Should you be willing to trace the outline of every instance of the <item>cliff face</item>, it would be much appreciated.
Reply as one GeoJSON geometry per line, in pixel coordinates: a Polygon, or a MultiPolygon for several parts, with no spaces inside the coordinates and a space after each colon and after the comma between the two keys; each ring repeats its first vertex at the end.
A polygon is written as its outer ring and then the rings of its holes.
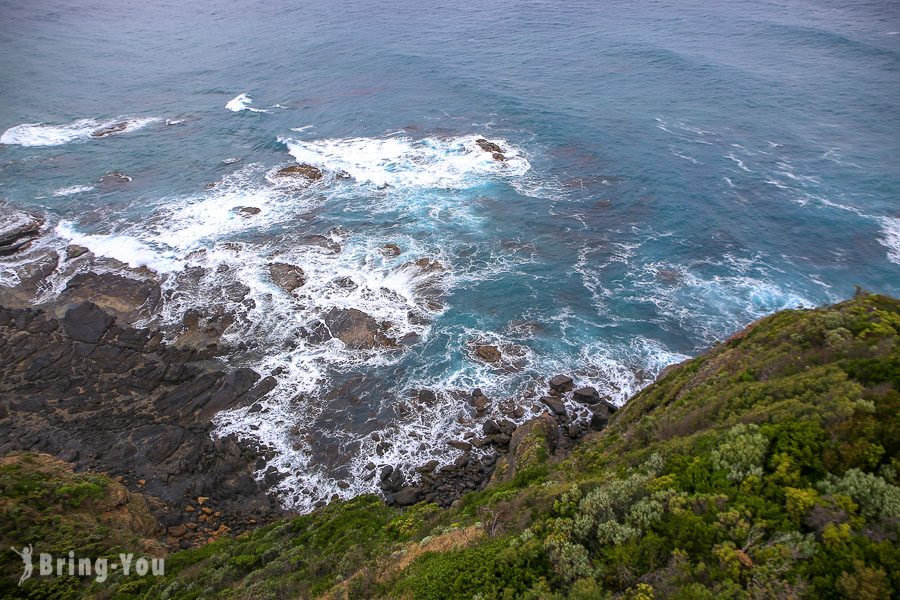
{"type": "Polygon", "coordinates": [[[785,311],[764,319],[699,357],[673,368],[611,417],[608,427],[583,439],[565,456],[558,447],[555,428],[549,416],[526,426],[487,489],[468,494],[447,510],[423,502],[400,510],[369,496],[332,504],[314,514],[278,521],[237,538],[222,538],[203,547],[170,554],[166,578],[115,579],[82,591],[96,596],[280,598],[284,597],[483,598],[888,598],[900,591],[900,490],[898,483],[900,436],[900,301],[878,295],[863,295],[841,304],[811,311],[785,311]]]}

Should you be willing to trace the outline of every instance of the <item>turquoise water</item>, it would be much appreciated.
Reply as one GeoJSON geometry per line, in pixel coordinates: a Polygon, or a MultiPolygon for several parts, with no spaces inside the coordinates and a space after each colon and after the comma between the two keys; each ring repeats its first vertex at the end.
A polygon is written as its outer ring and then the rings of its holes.
{"type": "MultiPolygon", "coordinates": [[[[0,93],[0,195],[13,205],[45,212],[55,228],[48,247],[80,242],[98,254],[155,269],[169,295],[154,324],[171,328],[188,308],[220,306],[237,316],[228,338],[251,346],[226,361],[278,373],[279,386],[263,412],[222,414],[220,430],[272,448],[272,466],[291,475],[279,486],[286,503],[302,509],[321,498],[372,489],[362,476],[366,461],[407,465],[456,458],[445,442],[481,425],[457,392],[478,386],[496,401],[518,398],[532,378],[566,371],[620,403],[667,365],[692,355],[764,314],[847,298],[855,285],[897,296],[900,290],[900,8],[895,2],[736,2],[713,6],[699,2],[489,2],[450,7],[428,2],[308,3],[297,5],[150,2],[143,4],[55,1],[22,6],[2,1],[0,93]],[[363,352],[304,341],[302,332],[334,307],[363,309],[406,338],[404,350],[363,352]],[[293,298],[271,285],[266,265],[275,258],[302,265],[311,281],[293,298]],[[325,180],[306,189],[274,184],[273,171],[297,159],[323,167],[325,180]],[[481,363],[471,353],[476,343],[498,344],[506,356],[501,366],[481,363]],[[501,143],[509,160],[497,163],[473,143],[480,136],[501,143]],[[235,281],[247,286],[256,306],[231,302],[222,290],[235,281]],[[89,136],[99,125],[127,119],[128,130],[97,140],[89,136]],[[447,270],[428,274],[406,264],[421,257],[437,258],[447,270]],[[100,186],[98,178],[113,169],[134,177],[128,185],[100,186]],[[439,391],[436,404],[421,407],[410,398],[423,387],[439,391]],[[339,254],[306,243],[314,233],[341,245],[339,254]],[[404,249],[399,257],[386,256],[378,248],[391,241],[404,249]],[[253,219],[233,214],[237,205],[262,209],[253,219]],[[206,269],[198,282],[182,275],[192,266],[206,269]],[[371,431],[390,441],[377,455],[371,431]]],[[[58,272],[56,290],[71,273],[58,272]]]]}

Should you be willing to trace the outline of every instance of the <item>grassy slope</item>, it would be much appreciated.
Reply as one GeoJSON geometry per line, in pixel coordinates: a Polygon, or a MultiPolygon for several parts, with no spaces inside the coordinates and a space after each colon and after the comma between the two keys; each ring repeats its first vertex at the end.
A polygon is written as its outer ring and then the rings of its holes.
{"type": "Polygon", "coordinates": [[[513,480],[464,497],[460,507],[445,511],[425,504],[402,510],[386,507],[372,496],[334,504],[315,514],[274,524],[237,539],[227,539],[169,556],[166,577],[94,587],[98,597],[243,598],[370,597],[403,598],[788,598],[890,598],[900,589],[898,454],[900,406],[900,301],[872,294],[815,311],[786,311],[766,318],[707,353],[676,368],[630,401],[606,430],[586,440],[562,463],[544,460],[517,470],[513,480]]]}

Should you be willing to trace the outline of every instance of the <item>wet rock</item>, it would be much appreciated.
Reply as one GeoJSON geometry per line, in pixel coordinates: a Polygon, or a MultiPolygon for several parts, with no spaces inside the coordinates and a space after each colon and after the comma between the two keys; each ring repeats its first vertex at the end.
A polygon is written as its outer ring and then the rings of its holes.
{"type": "Polygon", "coordinates": [[[34,215],[13,209],[5,204],[0,203],[0,256],[10,255],[27,248],[40,233],[41,228],[44,224],[44,220],[34,215]]]}
{"type": "Polygon", "coordinates": [[[424,257],[412,262],[406,264],[407,267],[415,267],[423,273],[426,274],[430,274],[445,271],[446,269],[442,263],[430,258],[424,257]]]}
{"type": "Polygon", "coordinates": [[[317,181],[323,178],[323,173],[319,168],[305,163],[301,163],[280,169],[275,174],[280,177],[301,177],[311,181],[317,181]]]}
{"type": "Polygon", "coordinates": [[[128,121],[122,121],[96,130],[91,133],[91,136],[95,138],[100,138],[124,131],[128,126],[128,121]]]}
{"type": "Polygon", "coordinates": [[[387,243],[382,246],[382,251],[385,255],[390,256],[395,256],[393,257],[399,256],[402,252],[400,248],[397,244],[391,243],[387,243]]]}
{"type": "Polygon", "coordinates": [[[250,206],[244,206],[240,207],[236,207],[231,211],[243,217],[250,217],[260,213],[262,211],[259,208],[250,206]]]}
{"type": "Polygon", "coordinates": [[[429,473],[434,471],[438,467],[439,463],[437,460],[433,459],[416,468],[416,471],[422,473],[429,473]]]}
{"type": "Polygon", "coordinates": [[[102,273],[89,272],[76,275],[67,284],[60,296],[60,301],[69,307],[89,300],[124,323],[132,323],[153,313],[158,306],[161,298],[160,286],[156,281],[148,279],[136,279],[112,273],[102,273]]]}
{"type": "Polygon", "coordinates": [[[76,245],[68,245],[66,248],[66,254],[67,260],[73,260],[87,253],[88,249],[82,246],[76,245]]]}
{"type": "Polygon", "coordinates": [[[500,350],[496,346],[490,345],[480,345],[475,347],[475,353],[478,358],[489,363],[495,363],[500,361],[502,357],[500,350]]]}
{"type": "Polygon", "coordinates": [[[554,414],[559,417],[565,417],[567,414],[565,404],[560,398],[552,396],[543,396],[539,399],[542,403],[549,407],[554,414]]]}
{"type": "Polygon", "coordinates": [[[606,427],[609,421],[608,415],[604,415],[603,413],[599,412],[591,412],[590,427],[595,430],[600,430],[606,427]]]}
{"type": "Polygon", "coordinates": [[[280,262],[269,263],[269,269],[272,280],[276,285],[288,293],[292,292],[306,283],[307,279],[303,270],[298,266],[280,262]]]}
{"type": "Polygon", "coordinates": [[[339,339],[351,349],[370,349],[381,346],[392,346],[396,343],[383,333],[381,325],[373,318],[366,313],[357,309],[347,309],[333,308],[322,318],[322,323],[309,334],[308,338],[312,341],[321,343],[333,338],[339,339]]]}
{"type": "Polygon", "coordinates": [[[419,402],[425,405],[430,406],[434,405],[437,399],[436,395],[432,390],[422,389],[424,390],[419,390],[417,395],[419,402]]]}
{"type": "Polygon", "coordinates": [[[492,158],[496,161],[505,161],[505,156],[498,152],[496,152],[492,154],[492,158]]]}
{"type": "Polygon", "coordinates": [[[475,409],[477,414],[482,414],[487,411],[487,410],[490,405],[490,400],[482,393],[480,389],[476,389],[470,398],[469,402],[475,409]]]}
{"type": "Polygon", "coordinates": [[[475,142],[483,151],[491,153],[502,153],[505,151],[497,144],[489,141],[483,138],[478,138],[475,142]]]}
{"type": "Polygon", "coordinates": [[[446,443],[451,447],[465,452],[472,448],[472,444],[464,441],[458,440],[451,440],[446,443]]]}
{"type": "Polygon", "coordinates": [[[572,395],[572,399],[577,402],[584,404],[594,404],[600,401],[600,396],[596,389],[590,386],[586,386],[575,390],[572,395]]]}
{"type": "Polygon", "coordinates": [[[553,377],[549,382],[551,389],[560,392],[567,392],[573,388],[573,380],[571,377],[560,374],[553,377]]]}
{"type": "Polygon", "coordinates": [[[342,249],[341,244],[326,236],[315,234],[317,235],[307,235],[302,238],[302,242],[307,245],[319,247],[330,251],[334,253],[339,253],[342,249]]]}

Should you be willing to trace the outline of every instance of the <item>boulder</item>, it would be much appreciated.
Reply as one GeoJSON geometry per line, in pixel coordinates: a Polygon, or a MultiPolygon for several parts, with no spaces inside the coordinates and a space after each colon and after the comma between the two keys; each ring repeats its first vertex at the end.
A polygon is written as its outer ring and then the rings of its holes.
{"type": "Polygon", "coordinates": [[[549,382],[551,389],[560,392],[570,391],[573,387],[573,380],[571,377],[560,374],[553,377],[549,382]]]}
{"type": "Polygon", "coordinates": [[[541,402],[550,408],[555,415],[561,417],[565,417],[567,414],[566,408],[564,402],[560,398],[552,396],[542,396],[540,399],[541,402]]]}
{"type": "Polygon", "coordinates": [[[572,399],[577,402],[585,404],[597,404],[600,400],[600,396],[596,389],[590,386],[586,386],[578,389],[573,392],[572,399]]]}
{"type": "Polygon", "coordinates": [[[489,141],[483,138],[478,138],[475,142],[483,151],[491,153],[502,153],[505,151],[497,144],[489,141]]]}
{"type": "Polygon", "coordinates": [[[316,181],[322,179],[323,173],[319,168],[305,163],[294,165],[277,170],[276,175],[279,177],[302,177],[310,181],[316,181]]]}
{"type": "Polygon", "coordinates": [[[400,506],[408,506],[414,504],[419,501],[420,492],[418,488],[414,486],[406,486],[397,491],[393,498],[394,503],[400,506]]]}
{"type": "Polygon", "coordinates": [[[272,280],[276,285],[288,293],[292,292],[306,283],[307,279],[303,270],[298,266],[280,262],[269,263],[269,269],[272,280]]]}
{"type": "Polygon", "coordinates": [[[240,207],[235,207],[231,211],[243,217],[250,217],[260,213],[262,211],[259,208],[250,206],[244,206],[240,207]]]}
{"type": "Polygon", "coordinates": [[[496,152],[492,154],[492,158],[497,161],[505,161],[505,159],[504,155],[498,152],[496,152]]]}
{"type": "Polygon", "coordinates": [[[490,345],[480,345],[475,347],[475,353],[478,358],[489,363],[495,363],[500,361],[502,357],[500,350],[496,346],[490,345]]]}
{"type": "Polygon", "coordinates": [[[88,249],[82,246],[78,245],[68,245],[66,248],[66,254],[67,260],[73,260],[87,253],[88,249]]]}
{"type": "Polygon", "coordinates": [[[385,255],[394,257],[399,256],[402,252],[400,248],[397,244],[391,243],[387,243],[382,246],[382,251],[385,255]]]}
{"type": "Polygon", "coordinates": [[[446,269],[442,263],[436,260],[424,257],[410,263],[405,264],[408,266],[414,266],[422,272],[427,274],[444,271],[446,269]]]}

